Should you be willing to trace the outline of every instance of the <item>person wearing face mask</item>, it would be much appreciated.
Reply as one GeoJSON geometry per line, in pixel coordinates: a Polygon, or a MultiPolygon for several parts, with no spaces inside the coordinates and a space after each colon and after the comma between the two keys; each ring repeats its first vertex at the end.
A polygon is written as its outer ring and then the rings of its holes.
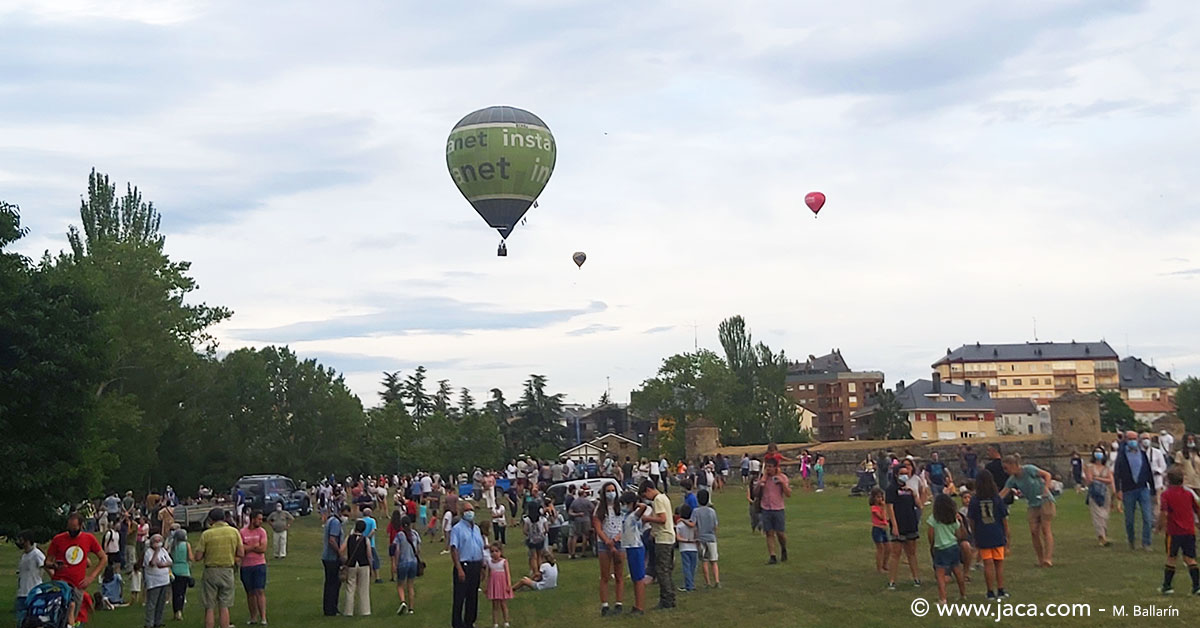
{"type": "Polygon", "coordinates": [[[484,556],[484,542],[479,527],[474,523],[475,517],[474,506],[469,502],[464,502],[461,519],[452,527],[449,541],[452,563],[453,597],[452,616],[452,628],[470,628],[474,626],[477,616],[478,597],[484,556]]]}
{"type": "Polygon", "coordinates": [[[1148,455],[1140,448],[1137,432],[1129,431],[1125,436],[1115,467],[1115,475],[1117,486],[1117,499],[1123,502],[1127,537],[1130,549],[1135,549],[1135,510],[1141,508],[1143,527],[1141,542],[1142,548],[1147,551],[1152,551],[1151,543],[1153,518],[1152,508],[1152,499],[1154,494],[1153,473],[1148,455]]]}
{"type": "Polygon", "coordinates": [[[1112,496],[1116,491],[1112,473],[1108,465],[1108,453],[1103,447],[1098,447],[1093,450],[1090,460],[1083,470],[1083,475],[1087,493],[1086,500],[1089,507],[1092,523],[1100,545],[1105,547],[1112,544],[1107,538],[1108,521],[1110,514],[1112,496]]]}
{"type": "Polygon", "coordinates": [[[914,587],[920,587],[916,548],[916,541],[920,538],[918,495],[909,487],[908,480],[914,473],[911,461],[907,461],[896,467],[885,493],[886,513],[890,532],[891,558],[889,562],[889,590],[896,591],[896,579],[899,569],[901,551],[906,553],[914,587]]]}
{"type": "Polygon", "coordinates": [[[609,581],[615,579],[615,605],[610,612],[615,615],[621,614],[623,609],[624,581],[624,553],[621,545],[622,519],[616,484],[609,483],[604,486],[600,493],[599,501],[592,515],[592,526],[595,531],[600,570],[599,594],[601,605],[601,615],[606,616],[610,614],[608,597],[609,581]]]}
{"type": "Polygon", "coordinates": [[[1164,452],[1168,457],[1172,457],[1173,448],[1175,441],[1175,439],[1173,435],[1165,429],[1161,429],[1159,435],[1159,442],[1164,452]]]}
{"type": "Polygon", "coordinates": [[[144,624],[145,628],[159,628],[163,626],[163,618],[169,593],[171,560],[170,556],[164,548],[164,540],[162,534],[154,534],[150,539],[143,559],[143,571],[145,594],[145,615],[144,624]]]}
{"type": "Polygon", "coordinates": [[[1182,468],[1184,476],[1184,487],[1190,490],[1195,494],[1200,495],[1200,441],[1195,434],[1188,433],[1182,438],[1181,450],[1175,454],[1174,461],[1182,468]]]}
{"type": "Polygon", "coordinates": [[[349,505],[342,504],[336,514],[329,517],[324,524],[322,536],[324,540],[321,558],[324,569],[323,612],[324,616],[337,616],[341,585],[340,577],[341,555],[341,549],[343,542],[343,524],[347,520],[351,509],[349,505]]]}
{"type": "Polygon", "coordinates": [[[78,622],[86,622],[88,614],[86,604],[80,605],[78,601],[83,599],[83,594],[104,570],[108,562],[108,558],[93,534],[82,534],[83,516],[77,512],[72,512],[67,519],[67,530],[53,537],[46,551],[47,558],[43,567],[49,574],[51,579],[68,583],[74,590],[68,610],[68,625],[73,625],[78,622]],[[94,567],[88,572],[89,554],[99,557],[94,567]]]}
{"type": "Polygon", "coordinates": [[[1150,461],[1151,469],[1153,473],[1155,492],[1152,500],[1154,513],[1156,520],[1159,510],[1159,503],[1158,496],[1163,492],[1168,465],[1166,456],[1157,441],[1157,437],[1145,432],[1140,435],[1140,445],[1150,461]]]}

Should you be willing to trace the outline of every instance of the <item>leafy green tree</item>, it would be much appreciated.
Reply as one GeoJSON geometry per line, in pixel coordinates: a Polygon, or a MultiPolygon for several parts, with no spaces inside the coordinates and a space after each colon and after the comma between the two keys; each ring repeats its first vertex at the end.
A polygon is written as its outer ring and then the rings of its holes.
{"type": "Polygon", "coordinates": [[[907,415],[892,390],[883,390],[876,395],[876,404],[871,415],[870,429],[871,437],[878,440],[891,439],[912,439],[911,428],[907,415]]]}
{"type": "Polygon", "coordinates": [[[92,445],[111,454],[111,484],[115,487],[144,489],[153,486],[161,487],[173,458],[162,450],[164,435],[168,435],[168,445],[179,447],[182,443],[171,441],[187,422],[199,419],[188,414],[204,392],[192,382],[195,372],[203,369],[203,360],[215,352],[215,341],[207,329],[230,316],[228,309],[190,303],[189,295],[199,287],[188,274],[190,263],[172,261],[165,252],[165,237],[159,232],[160,217],[153,204],[144,200],[137,188],[128,185],[124,195],[119,195],[107,176],[93,172],[89,175],[87,196],[81,201],[79,227],[71,226],[67,234],[71,252],[43,265],[60,275],[60,279],[83,287],[100,300],[98,319],[109,346],[106,375],[96,386],[97,407],[95,413],[97,441],[92,445]]]}
{"type": "Polygon", "coordinates": [[[439,412],[449,417],[453,418],[453,410],[451,403],[453,392],[448,379],[438,380],[438,389],[433,398],[433,408],[435,412],[439,412]]]}
{"type": "Polygon", "coordinates": [[[414,373],[405,380],[403,388],[404,396],[407,400],[412,415],[418,423],[429,416],[433,411],[433,402],[424,389],[427,371],[424,366],[418,366],[414,373]]]}
{"type": "Polygon", "coordinates": [[[516,412],[517,420],[513,426],[513,436],[519,449],[528,453],[555,456],[560,451],[564,438],[563,427],[558,423],[562,415],[563,394],[547,394],[546,389],[547,380],[544,375],[532,374],[525,383],[523,393],[516,412]]]}
{"type": "Polygon", "coordinates": [[[494,387],[490,392],[490,399],[485,403],[483,414],[496,425],[504,445],[505,457],[511,459],[519,453],[512,438],[512,427],[510,421],[512,417],[512,411],[506,400],[502,390],[494,387]]]}
{"type": "Polygon", "coordinates": [[[1200,380],[1195,377],[1189,377],[1179,384],[1175,397],[1178,417],[1184,422],[1187,430],[1193,433],[1200,432],[1200,380]]]}
{"type": "Polygon", "coordinates": [[[679,354],[665,358],[655,377],[645,381],[633,397],[633,408],[636,413],[651,417],[668,419],[673,426],[671,430],[659,435],[659,447],[667,455],[678,458],[684,455],[684,433],[690,421],[701,417],[708,418],[720,428],[724,442],[734,444],[738,443],[740,422],[730,400],[738,383],[724,360],[713,352],[702,349],[692,353],[679,354]]]}
{"type": "Polygon", "coordinates": [[[1135,413],[1121,397],[1118,391],[1107,390],[1096,393],[1099,399],[1101,427],[1102,431],[1111,432],[1126,429],[1138,429],[1135,419],[1135,413]]]}
{"type": "Polygon", "coordinates": [[[468,388],[464,387],[460,390],[458,406],[457,410],[460,416],[465,417],[475,412],[475,401],[468,388]]]}
{"type": "Polygon", "coordinates": [[[54,511],[61,503],[75,504],[100,492],[105,453],[92,448],[98,437],[92,418],[97,408],[95,389],[105,377],[106,358],[105,339],[97,318],[99,303],[95,295],[44,268],[34,268],[25,257],[5,250],[24,235],[17,207],[0,201],[0,432],[0,457],[8,465],[0,491],[0,535],[12,538],[21,528],[32,528],[43,538],[62,527],[62,516],[54,511]]]}
{"type": "Polygon", "coordinates": [[[383,389],[380,391],[379,395],[384,404],[388,404],[396,402],[404,403],[403,381],[400,377],[400,371],[388,372],[384,371],[382,382],[383,389]]]}

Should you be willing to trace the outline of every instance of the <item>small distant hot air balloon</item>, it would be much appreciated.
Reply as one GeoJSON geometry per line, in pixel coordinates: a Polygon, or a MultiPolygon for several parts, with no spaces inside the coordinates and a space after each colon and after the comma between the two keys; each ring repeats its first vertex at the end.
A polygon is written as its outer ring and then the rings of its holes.
{"type": "Polygon", "coordinates": [[[805,202],[808,207],[814,214],[814,219],[825,204],[826,198],[824,194],[820,192],[810,192],[805,197],[805,202]]]}
{"type": "Polygon", "coordinates": [[[503,256],[507,253],[504,241],[531,206],[536,206],[536,200],[550,178],[556,162],[556,143],[547,125],[537,116],[525,110],[506,106],[495,106],[476,111],[462,118],[453,128],[446,142],[446,160],[449,171],[458,189],[490,226],[498,230],[502,239],[497,255],[503,256]]]}
{"type": "Polygon", "coordinates": [[[587,259],[587,255],[583,252],[575,252],[572,257],[577,266],[581,268],[587,259]]]}

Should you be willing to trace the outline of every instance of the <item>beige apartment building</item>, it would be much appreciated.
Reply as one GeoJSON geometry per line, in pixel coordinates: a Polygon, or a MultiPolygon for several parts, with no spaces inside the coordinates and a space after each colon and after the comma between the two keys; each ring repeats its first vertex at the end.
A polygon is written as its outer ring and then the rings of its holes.
{"type": "Polygon", "coordinates": [[[944,381],[956,384],[984,385],[995,399],[1010,398],[1051,399],[1070,392],[1091,392],[1099,390],[1115,390],[1119,388],[1118,355],[1106,342],[1071,342],[1067,343],[1039,342],[1016,344],[983,344],[965,345],[954,351],[947,349],[946,356],[931,365],[944,381]]]}

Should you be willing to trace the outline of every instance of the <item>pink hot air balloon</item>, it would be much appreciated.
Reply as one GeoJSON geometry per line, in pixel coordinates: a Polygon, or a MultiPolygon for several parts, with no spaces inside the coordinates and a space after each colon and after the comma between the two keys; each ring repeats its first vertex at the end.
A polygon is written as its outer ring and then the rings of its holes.
{"type": "Polygon", "coordinates": [[[805,202],[808,207],[814,214],[814,218],[815,218],[824,205],[826,198],[824,194],[820,192],[810,192],[805,197],[805,202]]]}

